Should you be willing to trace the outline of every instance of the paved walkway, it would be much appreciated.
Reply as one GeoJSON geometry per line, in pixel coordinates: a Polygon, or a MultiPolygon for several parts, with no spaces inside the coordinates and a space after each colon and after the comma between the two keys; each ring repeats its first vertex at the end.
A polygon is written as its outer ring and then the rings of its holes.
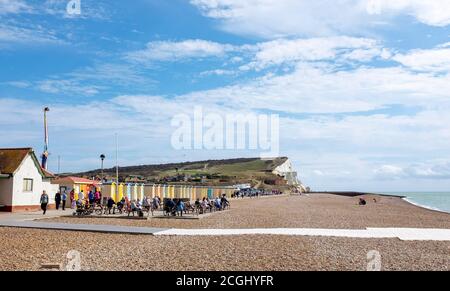
{"type": "Polygon", "coordinates": [[[74,224],[58,223],[22,221],[10,222],[4,222],[0,221],[0,226],[7,227],[29,228],[34,229],[58,230],[71,231],[99,232],[104,233],[111,233],[134,234],[144,234],[149,235],[154,234],[161,231],[168,230],[161,228],[137,227],[110,225],[79,224],[74,224]]]}
{"type": "Polygon", "coordinates": [[[109,233],[138,234],[153,234],[158,231],[167,230],[163,228],[132,227],[127,226],[107,225],[79,224],[53,223],[44,221],[47,219],[70,215],[74,210],[68,209],[64,211],[49,210],[45,216],[44,216],[41,211],[37,212],[15,213],[4,213],[0,214],[0,227],[16,227],[20,228],[43,229],[53,230],[76,231],[98,232],[109,233]]]}
{"type": "Polygon", "coordinates": [[[55,230],[96,232],[111,233],[136,234],[163,236],[221,236],[244,235],[273,235],[306,236],[341,237],[352,238],[397,238],[401,240],[412,241],[450,241],[450,229],[433,229],[411,228],[378,228],[356,229],[323,229],[289,228],[255,229],[176,229],[122,226],[114,225],[74,224],[45,222],[45,218],[52,218],[67,215],[67,212],[57,211],[49,211],[47,215],[43,216],[41,212],[28,213],[0,214],[0,227],[12,227],[55,230]]]}
{"type": "Polygon", "coordinates": [[[199,236],[211,236],[246,235],[277,235],[300,236],[314,236],[335,237],[358,238],[396,238],[407,241],[450,241],[450,229],[428,229],[406,228],[382,228],[352,229],[318,229],[296,228],[278,228],[276,229],[170,229],[164,230],[154,233],[154,235],[199,236]]]}

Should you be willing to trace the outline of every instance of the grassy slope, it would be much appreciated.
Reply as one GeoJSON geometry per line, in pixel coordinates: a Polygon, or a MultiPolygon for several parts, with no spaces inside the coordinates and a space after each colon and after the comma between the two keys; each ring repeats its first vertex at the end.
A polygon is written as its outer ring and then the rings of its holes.
{"type": "MultiPolygon", "coordinates": [[[[121,176],[138,175],[148,178],[159,178],[175,176],[178,168],[178,174],[188,174],[192,176],[214,175],[231,180],[236,183],[243,182],[249,182],[256,184],[268,178],[275,178],[271,171],[277,166],[283,163],[288,158],[280,158],[268,160],[262,160],[258,158],[251,158],[249,159],[240,159],[218,160],[169,164],[122,167],[119,170],[121,176]]],[[[96,175],[100,175],[100,170],[94,170],[89,172],[74,174],[80,176],[91,177],[96,175]]],[[[113,176],[116,169],[105,169],[104,174],[113,176]]]]}

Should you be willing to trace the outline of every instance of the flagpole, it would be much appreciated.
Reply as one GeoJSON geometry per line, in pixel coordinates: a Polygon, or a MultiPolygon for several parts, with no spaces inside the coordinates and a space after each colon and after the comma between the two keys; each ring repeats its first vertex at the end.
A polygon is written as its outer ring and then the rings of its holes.
{"type": "Polygon", "coordinates": [[[42,155],[41,167],[46,170],[47,170],[47,160],[49,155],[48,150],[48,145],[49,141],[48,136],[48,131],[47,116],[47,112],[51,110],[47,107],[45,107],[43,111],[44,111],[44,151],[42,155]]]}
{"type": "Polygon", "coordinates": [[[116,132],[115,136],[116,140],[116,176],[117,188],[119,184],[119,177],[118,160],[118,135],[116,132]]]}

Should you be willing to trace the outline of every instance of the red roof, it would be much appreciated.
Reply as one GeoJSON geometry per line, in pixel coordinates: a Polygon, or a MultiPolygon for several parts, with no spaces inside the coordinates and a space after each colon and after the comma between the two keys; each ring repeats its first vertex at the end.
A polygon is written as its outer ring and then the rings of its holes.
{"type": "Polygon", "coordinates": [[[70,176],[68,177],[64,177],[54,180],[53,183],[58,184],[58,183],[60,184],[64,182],[69,183],[77,184],[81,184],[96,185],[101,183],[98,181],[88,179],[77,177],[70,176]]]}
{"type": "Polygon", "coordinates": [[[41,168],[44,173],[47,179],[48,178],[55,178],[55,175],[49,171],[43,168],[41,168]]]}

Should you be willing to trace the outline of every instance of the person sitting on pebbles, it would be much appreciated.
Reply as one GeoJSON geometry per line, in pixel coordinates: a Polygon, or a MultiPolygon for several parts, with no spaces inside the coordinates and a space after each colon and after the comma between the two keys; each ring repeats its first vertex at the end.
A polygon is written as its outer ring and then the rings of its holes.
{"type": "Polygon", "coordinates": [[[359,205],[361,206],[365,206],[367,203],[365,199],[363,198],[359,198],[359,205]]]}

